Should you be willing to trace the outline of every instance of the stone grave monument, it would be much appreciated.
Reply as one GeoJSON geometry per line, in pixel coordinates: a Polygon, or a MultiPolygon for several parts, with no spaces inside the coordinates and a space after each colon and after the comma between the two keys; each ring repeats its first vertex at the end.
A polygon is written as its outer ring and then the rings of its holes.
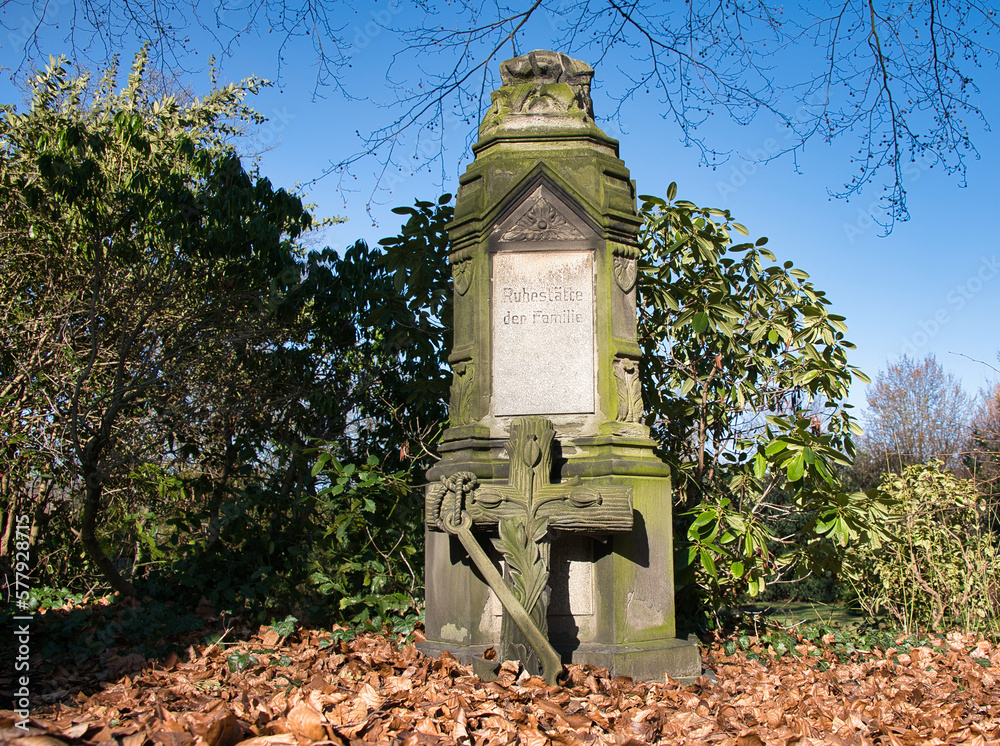
{"type": "Polygon", "coordinates": [[[474,161],[461,178],[450,236],[450,260],[454,283],[454,347],[448,358],[453,370],[449,424],[438,447],[442,460],[429,471],[426,493],[426,640],[418,646],[432,656],[448,651],[486,676],[504,660],[520,660],[526,669],[554,682],[565,662],[590,663],[638,679],[691,679],[701,673],[697,644],[676,638],[672,554],[671,487],[668,467],[657,458],[643,416],[636,323],[637,235],[640,228],[629,171],[618,157],[618,143],[594,124],[590,92],[593,69],[560,53],[538,51],[501,63],[502,82],[482,123],[474,161]],[[482,656],[491,647],[497,655],[487,662],[482,656]]]}

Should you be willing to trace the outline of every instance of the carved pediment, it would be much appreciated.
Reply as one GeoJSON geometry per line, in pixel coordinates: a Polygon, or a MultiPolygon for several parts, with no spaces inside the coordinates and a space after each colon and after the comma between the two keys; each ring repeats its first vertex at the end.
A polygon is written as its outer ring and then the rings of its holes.
{"type": "Polygon", "coordinates": [[[568,205],[552,190],[540,183],[512,212],[494,228],[494,240],[504,243],[573,241],[585,240],[594,236],[594,231],[582,217],[568,205]]]}
{"type": "Polygon", "coordinates": [[[584,234],[574,225],[554,206],[540,194],[534,200],[527,210],[523,212],[519,220],[501,236],[501,240],[506,242],[520,241],[572,240],[585,238],[584,234]]]}

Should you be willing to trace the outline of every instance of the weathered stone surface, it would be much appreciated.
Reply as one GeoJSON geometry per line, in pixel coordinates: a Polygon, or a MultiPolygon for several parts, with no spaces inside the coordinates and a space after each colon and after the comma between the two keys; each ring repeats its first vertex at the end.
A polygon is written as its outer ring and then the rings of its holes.
{"type": "Polygon", "coordinates": [[[503,656],[531,657],[509,623],[529,632],[531,650],[556,649],[565,661],[593,663],[636,678],[691,678],[700,672],[697,645],[676,638],[673,581],[670,467],[657,457],[644,420],[636,310],[640,221],[635,208],[635,187],[618,154],[618,143],[594,125],[590,103],[591,68],[557,53],[537,52],[503,63],[503,84],[482,124],[473,162],[462,177],[449,233],[455,290],[454,345],[448,358],[454,372],[449,426],[439,447],[441,460],[427,474],[427,640],[419,646],[432,654],[446,650],[464,660],[478,659],[484,675],[490,672],[482,653],[491,646],[503,656]]]}
{"type": "Polygon", "coordinates": [[[502,234],[501,242],[535,241],[576,240],[585,239],[585,234],[541,194],[540,188],[531,199],[527,210],[522,214],[517,222],[502,234]]]}
{"type": "Polygon", "coordinates": [[[591,252],[498,252],[493,257],[493,390],[494,414],[501,416],[541,414],[590,413],[595,412],[593,256],[591,252]]]}
{"type": "Polygon", "coordinates": [[[584,62],[570,58],[566,54],[545,50],[536,50],[527,54],[507,60],[500,65],[501,82],[505,87],[528,83],[567,83],[574,86],[590,86],[594,73],[593,68],[584,62]]]}
{"type": "Polygon", "coordinates": [[[590,536],[566,535],[553,544],[551,560],[552,587],[553,593],[550,605],[550,616],[575,618],[594,615],[594,603],[593,540],[590,536]]]}
{"type": "Polygon", "coordinates": [[[572,663],[593,665],[600,668],[607,668],[612,677],[627,676],[635,680],[653,680],[662,681],[667,678],[682,684],[692,684],[702,673],[701,658],[697,641],[672,638],[651,643],[629,644],[582,644],[568,652],[572,663]]]}
{"type": "Polygon", "coordinates": [[[593,107],[590,92],[593,69],[584,62],[570,58],[566,54],[540,50],[501,63],[501,79],[504,87],[492,93],[492,105],[479,129],[481,138],[498,129],[518,130],[545,126],[596,127],[593,123],[593,107]]]}

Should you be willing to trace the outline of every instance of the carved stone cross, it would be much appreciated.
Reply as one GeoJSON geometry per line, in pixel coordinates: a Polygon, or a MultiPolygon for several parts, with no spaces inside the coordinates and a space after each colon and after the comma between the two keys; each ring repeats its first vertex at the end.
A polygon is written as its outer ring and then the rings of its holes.
{"type": "Polygon", "coordinates": [[[597,534],[626,533],[632,529],[632,488],[613,484],[583,483],[579,480],[552,485],[554,426],[544,417],[524,417],[513,420],[506,448],[510,462],[508,485],[481,485],[470,471],[443,477],[438,488],[427,492],[427,516],[437,527],[457,536],[504,607],[500,641],[500,660],[519,660],[531,674],[541,673],[552,684],[562,666],[548,639],[547,611],[549,598],[550,546],[552,529],[597,534]],[[473,525],[485,528],[495,525],[499,536],[492,543],[503,556],[506,568],[504,580],[471,532],[473,525]]]}

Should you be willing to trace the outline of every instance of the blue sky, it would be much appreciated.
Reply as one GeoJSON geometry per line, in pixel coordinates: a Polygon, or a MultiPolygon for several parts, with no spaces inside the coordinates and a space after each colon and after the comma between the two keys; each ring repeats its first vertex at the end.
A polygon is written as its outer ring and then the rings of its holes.
{"type": "MultiPolygon", "coordinates": [[[[973,393],[999,377],[997,355],[1000,350],[1000,254],[992,221],[999,148],[996,136],[973,121],[969,125],[981,158],[969,160],[965,188],[954,178],[916,162],[907,168],[910,221],[897,224],[886,238],[875,221],[879,186],[847,202],[827,195],[852,176],[851,143],[810,141],[798,157],[798,170],[788,156],[763,164],[756,161],[779,146],[785,133],[773,115],[763,114],[744,128],[716,116],[702,129],[711,145],[733,151],[729,161],[714,169],[700,166],[698,149],[683,146],[676,125],[660,117],[661,106],[654,95],[644,95],[623,105],[619,119],[609,120],[613,96],[625,84],[611,62],[596,66],[594,89],[595,114],[604,131],[621,141],[621,154],[641,193],[663,195],[670,181],[678,182],[678,196],[702,205],[726,208],[756,236],[764,235],[780,261],[793,260],[831,300],[833,311],[847,317],[849,339],[858,346],[850,361],[872,376],[903,353],[918,357],[931,353],[973,393]]],[[[385,69],[394,40],[377,22],[391,6],[379,2],[344,17],[342,34],[352,66],[346,78],[350,90],[371,100],[347,100],[338,91],[315,88],[315,55],[306,39],[286,45],[279,79],[275,36],[244,36],[234,55],[221,61],[223,83],[253,74],[281,81],[251,103],[270,120],[248,138],[247,149],[260,152],[260,171],[281,187],[304,183],[318,214],[345,216],[349,221],[326,230],[321,243],[340,249],[360,238],[372,243],[397,231],[400,221],[390,208],[456,190],[459,175],[470,161],[471,124],[451,124],[438,134],[445,157],[424,170],[417,140],[405,135],[396,146],[396,157],[414,168],[385,170],[381,189],[375,190],[377,162],[359,162],[349,177],[319,177],[325,168],[359,148],[359,135],[392,120],[385,69]]],[[[1000,72],[987,67],[975,76],[981,92],[976,101],[992,122],[1000,124],[1000,72]]],[[[209,74],[198,69],[216,49],[207,40],[188,64],[193,73],[185,78],[197,94],[208,90],[209,74]]],[[[552,48],[560,23],[552,17],[549,30],[541,23],[521,49],[552,48]]],[[[0,43],[0,65],[14,69],[21,63],[21,51],[9,33],[0,43]]],[[[68,52],[55,30],[42,39],[45,54],[68,52]]],[[[864,405],[864,385],[857,383],[850,399],[857,405],[864,405]]],[[[4,75],[3,100],[20,100],[4,75]]],[[[397,74],[417,76],[416,68],[403,68],[397,74]]],[[[796,103],[790,99],[787,113],[794,116],[796,103]]]]}

